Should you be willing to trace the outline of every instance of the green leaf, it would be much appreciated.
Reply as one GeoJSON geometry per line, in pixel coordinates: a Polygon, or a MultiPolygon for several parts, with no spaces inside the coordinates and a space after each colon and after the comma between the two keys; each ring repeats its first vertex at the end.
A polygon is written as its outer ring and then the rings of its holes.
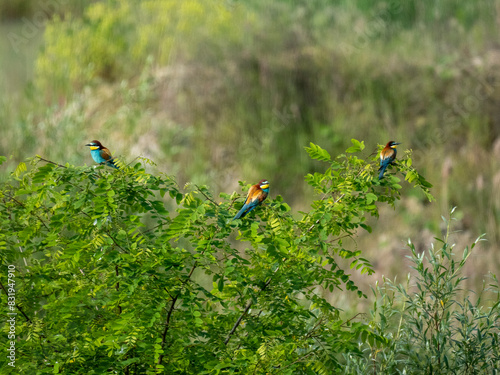
{"type": "Polygon", "coordinates": [[[367,204],[370,204],[378,199],[376,195],[372,193],[367,193],[366,196],[366,200],[367,204]]]}
{"type": "Polygon", "coordinates": [[[25,163],[23,162],[21,162],[16,168],[14,172],[14,174],[17,178],[18,177],[23,173],[26,172],[27,168],[25,163]]]}
{"type": "Polygon", "coordinates": [[[222,292],[224,288],[224,279],[223,275],[221,275],[218,281],[218,288],[219,292],[222,292]]]}
{"type": "Polygon", "coordinates": [[[360,142],[355,139],[351,139],[351,143],[354,145],[350,147],[345,151],[348,153],[353,153],[362,151],[365,148],[364,143],[365,142],[360,142]]]}
{"type": "Polygon", "coordinates": [[[311,158],[316,160],[323,161],[330,161],[331,157],[329,153],[325,150],[311,142],[309,147],[305,147],[306,152],[307,151],[311,158]]]}
{"type": "Polygon", "coordinates": [[[421,176],[420,175],[419,182],[423,187],[428,188],[432,188],[433,186],[432,184],[427,181],[421,176]]]}
{"type": "Polygon", "coordinates": [[[361,223],[360,226],[361,227],[370,233],[372,233],[372,230],[371,226],[369,226],[363,223],[361,223]]]}

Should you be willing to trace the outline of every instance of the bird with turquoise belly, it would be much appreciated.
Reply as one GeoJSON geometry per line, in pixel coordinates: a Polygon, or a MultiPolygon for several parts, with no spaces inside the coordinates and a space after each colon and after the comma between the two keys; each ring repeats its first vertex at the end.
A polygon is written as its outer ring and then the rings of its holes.
{"type": "Polygon", "coordinates": [[[118,169],[113,158],[109,149],[104,146],[98,140],[94,140],[86,145],[90,148],[91,155],[93,159],[96,163],[103,164],[113,168],[118,169]]]}

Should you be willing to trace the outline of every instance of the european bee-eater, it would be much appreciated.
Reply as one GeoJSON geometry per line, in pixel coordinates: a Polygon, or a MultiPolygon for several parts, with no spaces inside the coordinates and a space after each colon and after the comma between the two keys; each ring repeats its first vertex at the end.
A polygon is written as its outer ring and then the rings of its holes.
{"type": "Polygon", "coordinates": [[[108,148],[104,147],[99,141],[95,140],[87,144],[90,148],[91,155],[94,161],[100,164],[104,163],[105,164],[116,169],[118,169],[108,148]]]}
{"type": "Polygon", "coordinates": [[[380,172],[379,175],[379,180],[383,178],[384,174],[385,171],[388,166],[393,163],[396,157],[397,153],[396,147],[400,144],[399,142],[391,141],[386,144],[386,145],[382,150],[380,154],[380,167],[378,171],[380,172]]]}
{"type": "Polygon", "coordinates": [[[269,182],[264,179],[257,184],[251,186],[248,192],[245,202],[243,206],[233,219],[233,220],[238,219],[243,217],[264,201],[267,197],[269,192],[269,182]]]}

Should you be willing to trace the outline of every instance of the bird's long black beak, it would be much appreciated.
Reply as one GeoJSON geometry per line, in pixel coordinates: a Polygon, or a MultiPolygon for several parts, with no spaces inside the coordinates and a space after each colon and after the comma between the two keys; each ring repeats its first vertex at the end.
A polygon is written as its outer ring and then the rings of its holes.
{"type": "Polygon", "coordinates": [[[85,146],[92,146],[92,144],[88,143],[90,144],[86,144],[85,146]]]}

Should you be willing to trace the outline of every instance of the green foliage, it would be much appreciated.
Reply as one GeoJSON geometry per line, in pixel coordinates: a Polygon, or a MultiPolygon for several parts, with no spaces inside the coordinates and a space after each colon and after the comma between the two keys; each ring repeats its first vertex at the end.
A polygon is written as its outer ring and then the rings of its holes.
{"type": "MultiPolygon", "coordinates": [[[[491,275],[489,285],[483,287],[479,293],[464,288],[467,279],[463,276],[464,268],[479,238],[469,247],[465,248],[461,256],[453,253],[453,245],[449,245],[450,222],[446,220],[447,228],[446,238],[436,240],[441,244],[439,248],[432,247],[426,252],[418,254],[413,243],[409,241],[410,254],[408,257],[413,264],[414,276],[409,274],[406,285],[396,284],[386,280],[385,285],[373,289],[376,300],[371,311],[373,332],[376,338],[364,340],[367,357],[363,358],[346,356],[346,373],[360,372],[414,374],[475,374],[494,373],[500,366],[499,328],[500,320],[500,292],[499,283],[495,275],[491,275]]],[[[364,337],[369,338],[365,332],[364,337]]]]}
{"type": "MultiPolygon", "coordinates": [[[[341,369],[341,354],[360,355],[357,339],[360,335],[384,341],[384,336],[371,331],[366,325],[341,318],[339,309],[328,301],[328,292],[351,291],[363,296],[346,271],[339,266],[339,260],[346,259],[361,273],[373,273],[372,266],[359,250],[353,252],[342,245],[342,238],[355,236],[358,228],[370,229],[365,223],[367,214],[378,216],[377,202],[393,203],[399,196],[398,178],[392,176],[382,183],[377,180],[376,164],[364,161],[354,152],[325,161],[327,151],[311,143],[312,156],[326,163],[326,171],[305,177],[320,195],[312,204],[311,210],[295,220],[288,206],[279,194],[241,220],[232,221],[234,199],[224,193],[216,200],[206,186],[188,185],[183,192],[171,177],[148,175],[140,163],[115,170],[102,166],[88,167],[62,166],[37,157],[30,161],[30,168],[21,165],[1,189],[2,265],[16,265],[16,299],[19,313],[17,351],[19,372],[40,373],[102,374],[109,371],[133,374],[172,373],[330,373],[341,369]]],[[[353,139],[353,146],[361,150],[363,144],[353,139]]]]}

